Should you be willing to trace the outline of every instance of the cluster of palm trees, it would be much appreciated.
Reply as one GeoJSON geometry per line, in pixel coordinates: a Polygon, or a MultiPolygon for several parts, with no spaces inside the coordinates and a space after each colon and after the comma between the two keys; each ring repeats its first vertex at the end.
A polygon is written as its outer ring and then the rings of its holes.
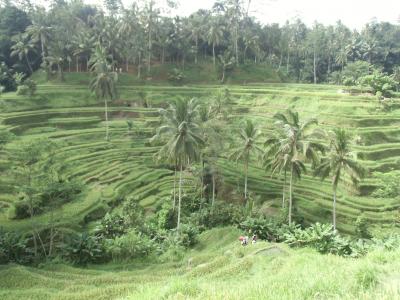
{"type": "Polygon", "coordinates": [[[311,29],[299,20],[288,22],[282,27],[276,24],[262,25],[250,16],[252,1],[230,0],[217,1],[211,10],[200,10],[187,17],[167,17],[159,2],[154,0],[136,1],[130,8],[120,5],[108,7],[106,10],[88,5],[80,1],[55,1],[49,10],[33,6],[27,12],[32,24],[13,38],[12,56],[17,56],[31,73],[41,62],[45,70],[57,70],[61,80],[63,70],[88,71],[90,58],[98,46],[104,47],[117,63],[118,67],[128,72],[130,66],[135,65],[140,78],[143,66],[147,66],[147,74],[151,75],[152,63],[158,62],[162,64],[166,62],[179,63],[183,68],[187,60],[197,64],[201,59],[208,61],[211,56],[214,67],[221,57],[226,63],[238,65],[242,63],[267,63],[301,81],[306,80],[317,82],[326,81],[334,71],[340,72],[349,62],[361,60],[384,67],[385,71],[391,72],[400,59],[397,53],[398,44],[391,43],[390,36],[395,36],[400,31],[400,27],[396,25],[375,23],[369,24],[360,32],[350,30],[340,22],[333,26],[326,26],[315,23],[311,29]]]}
{"type": "MultiPolygon", "coordinates": [[[[293,187],[296,180],[300,180],[302,175],[310,168],[314,176],[320,176],[322,180],[329,176],[332,180],[333,202],[333,226],[336,231],[336,213],[337,189],[340,181],[348,182],[349,177],[354,185],[359,181],[366,171],[357,161],[355,155],[351,150],[351,136],[343,129],[337,129],[327,133],[318,128],[316,118],[301,122],[298,113],[290,110],[285,113],[278,113],[274,116],[275,127],[272,133],[264,134],[252,120],[246,120],[233,143],[237,146],[230,146],[228,158],[244,162],[244,200],[248,198],[248,183],[249,163],[256,157],[269,172],[272,177],[275,173],[283,174],[283,192],[282,207],[286,208],[285,196],[287,188],[287,175],[289,178],[288,223],[292,224],[293,198],[293,187]],[[321,141],[326,139],[330,142],[325,146],[321,141]],[[264,145],[260,142],[264,138],[264,145]]],[[[175,165],[175,173],[179,170],[178,207],[178,229],[180,222],[180,210],[182,195],[182,172],[192,164],[199,161],[203,164],[212,160],[208,157],[213,157],[213,163],[215,167],[217,158],[222,156],[222,146],[215,146],[216,140],[221,144],[222,135],[215,134],[215,128],[203,125],[210,123],[216,123],[219,118],[215,111],[216,105],[208,107],[199,105],[195,99],[187,100],[180,99],[171,104],[169,108],[161,111],[162,123],[153,139],[160,139],[162,146],[157,158],[164,158],[175,165]],[[205,112],[211,112],[212,117],[204,117],[205,112]]],[[[215,195],[215,183],[213,179],[213,204],[215,195]]]]}

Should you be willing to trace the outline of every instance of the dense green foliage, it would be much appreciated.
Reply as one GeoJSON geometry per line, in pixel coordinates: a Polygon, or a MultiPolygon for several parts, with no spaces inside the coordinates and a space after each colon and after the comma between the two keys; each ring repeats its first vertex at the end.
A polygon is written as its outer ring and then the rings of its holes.
{"type": "MultiPolygon", "coordinates": [[[[223,82],[239,67],[272,66],[283,78],[301,82],[330,82],[352,84],[360,76],[368,74],[350,71],[360,67],[371,66],[393,75],[400,60],[399,26],[385,22],[369,22],[361,31],[353,31],[340,22],[327,26],[317,23],[309,28],[299,19],[286,22],[282,27],[277,24],[262,24],[251,15],[251,2],[236,0],[217,1],[210,10],[201,9],[187,17],[167,17],[165,12],[172,13],[178,4],[174,1],[168,1],[167,9],[154,0],[144,0],[124,8],[121,2],[113,1],[113,5],[105,5],[105,9],[74,1],[54,2],[48,11],[33,4],[16,6],[7,1],[0,9],[0,53],[8,68],[29,74],[40,65],[49,78],[54,76],[63,81],[63,71],[88,72],[92,58],[98,46],[104,47],[114,63],[114,69],[128,73],[136,73],[139,78],[151,79],[158,76],[157,64],[174,64],[169,73],[170,79],[178,83],[182,81],[187,63],[198,65],[212,61],[213,69],[219,68],[217,78],[223,82]]],[[[0,81],[8,89],[13,87],[0,81]]],[[[248,81],[255,81],[250,76],[248,81]]]]}

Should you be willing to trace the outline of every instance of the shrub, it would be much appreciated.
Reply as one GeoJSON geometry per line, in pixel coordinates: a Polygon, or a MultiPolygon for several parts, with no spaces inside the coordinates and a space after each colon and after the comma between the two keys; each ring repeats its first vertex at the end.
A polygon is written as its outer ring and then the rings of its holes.
{"type": "Polygon", "coordinates": [[[64,256],[71,262],[77,265],[85,266],[89,263],[93,263],[98,262],[104,260],[105,256],[105,252],[101,243],[99,239],[86,233],[83,233],[78,235],[70,237],[64,249],[64,256]]]}
{"type": "Polygon", "coordinates": [[[400,188],[398,184],[398,183],[400,179],[400,174],[399,172],[395,172],[383,173],[377,172],[373,175],[378,179],[379,187],[379,188],[375,190],[372,194],[373,197],[380,198],[394,198],[400,195],[400,188]]]}
{"type": "Polygon", "coordinates": [[[142,206],[138,203],[138,199],[134,197],[129,197],[124,203],[122,213],[125,220],[127,226],[131,227],[140,228],[143,226],[144,222],[144,210],[142,206]]]}
{"type": "Polygon", "coordinates": [[[192,246],[196,244],[198,242],[197,238],[199,233],[197,227],[191,224],[181,224],[180,227],[178,235],[179,239],[179,244],[187,248],[192,246]]]}
{"type": "Polygon", "coordinates": [[[177,221],[177,216],[176,212],[172,207],[170,201],[165,201],[162,205],[157,211],[156,215],[155,216],[155,222],[157,227],[161,229],[172,229],[176,227],[177,221]]]}
{"type": "Polygon", "coordinates": [[[40,213],[42,210],[40,206],[40,202],[36,198],[32,203],[27,199],[23,199],[14,203],[13,212],[12,210],[10,218],[15,219],[25,219],[30,217],[31,213],[36,214],[40,213]]]}
{"type": "Polygon", "coordinates": [[[244,208],[241,206],[235,205],[224,202],[215,202],[214,207],[208,206],[196,212],[191,214],[190,219],[191,222],[201,228],[210,228],[218,226],[237,225],[241,223],[245,219],[244,208]]]}
{"type": "Polygon", "coordinates": [[[66,203],[72,200],[77,195],[81,192],[83,187],[82,184],[76,181],[70,181],[61,179],[57,181],[44,184],[41,188],[40,195],[40,205],[41,207],[58,205],[66,203]]]}
{"type": "Polygon", "coordinates": [[[324,254],[329,253],[336,254],[344,256],[348,256],[352,254],[352,250],[350,242],[348,240],[341,237],[334,231],[332,225],[316,223],[309,227],[305,229],[297,228],[291,232],[286,232],[284,235],[284,241],[288,244],[293,247],[310,247],[315,249],[319,252],[324,254]]]}
{"type": "Polygon", "coordinates": [[[127,228],[126,223],[124,218],[121,216],[117,214],[113,214],[107,213],[103,218],[101,221],[100,225],[95,229],[96,236],[100,237],[101,238],[112,239],[120,236],[127,232],[127,228]]]}
{"type": "Polygon", "coordinates": [[[251,217],[247,217],[246,220],[241,223],[240,222],[239,228],[252,235],[253,234],[257,235],[257,237],[261,239],[270,241],[278,239],[277,238],[277,229],[279,225],[273,222],[269,219],[263,216],[256,218],[251,217]]]}
{"type": "Polygon", "coordinates": [[[19,85],[17,89],[17,95],[28,95],[29,91],[29,87],[28,86],[23,84],[24,85],[19,85]]]}
{"type": "Polygon", "coordinates": [[[12,72],[4,62],[1,62],[0,65],[0,85],[3,86],[5,91],[10,91],[15,90],[16,84],[12,74],[12,72]]]}
{"type": "Polygon", "coordinates": [[[155,248],[154,242],[145,235],[141,233],[136,230],[132,230],[127,233],[121,236],[116,238],[112,241],[108,241],[106,244],[107,250],[111,255],[113,259],[118,260],[126,260],[135,258],[144,257],[150,254],[155,248]]]}
{"type": "Polygon", "coordinates": [[[31,79],[28,79],[24,81],[24,83],[27,87],[28,85],[28,92],[29,96],[33,96],[35,93],[37,89],[37,86],[36,82],[31,79]]]}
{"type": "Polygon", "coordinates": [[[168,80],[172,82],[173,84],[178,85],[182,84],[185,78],[184,72],[176,68],[173,68],[169,74],[168,72],[168,80]]]}
{"type": "Polygon", "coordinates": [[[23,264],[27,264],[33,261],[33,253],[32,249],[28,247],[29,239],[26,238],[14,232],[6,232],[0,229],[0,264],[4,264],[12,262],[23,264]]]}
{"type": "Polygon", "coordinates": [[[361,77],[365,76],[369,74],[372,67],[368,62],[362,61],[356,61],[347,64],[342,72],[343,84],[347,86],[355,85],[361,77]]]}
{"type": "Polygon", "coordinates": [[[355,233],[357,238],[364,239],[370,239],[372,236],[368,229],[368,224],[367,220],[363,217],[362,216],[358,216],[355,223],[355,233]]]}
{"type": "Polygon", "coordinates": [[[377,95],[378,91],[383,97],[391,97],[393,92],[395,91],[396,87],[397,84],[393,78],[393,76],[389,76],[385,74],[378,71],[375,71],[373,74],[364,76],[359,79],[359,83],[364,86],[367,86],[371,88],[374,95],[377,95]]]}

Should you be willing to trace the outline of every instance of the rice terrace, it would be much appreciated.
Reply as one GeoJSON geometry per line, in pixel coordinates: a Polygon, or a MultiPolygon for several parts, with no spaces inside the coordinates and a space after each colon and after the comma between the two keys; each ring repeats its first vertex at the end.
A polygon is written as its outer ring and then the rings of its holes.
{"type": "Polygon", "coordinates": [[[328,23],[323,12],[314,23],[298,18],[263,19],[259,14],[268,8],[284,9],[283,2],[229,0],[213,1],[195,8],[184,1],[94,1],[69,0],[65,1],[0,1],[0,299],[374,299],[400,299],[400,26],[372,1],[362,9],[372,9],[381,20],[328,23]]]}

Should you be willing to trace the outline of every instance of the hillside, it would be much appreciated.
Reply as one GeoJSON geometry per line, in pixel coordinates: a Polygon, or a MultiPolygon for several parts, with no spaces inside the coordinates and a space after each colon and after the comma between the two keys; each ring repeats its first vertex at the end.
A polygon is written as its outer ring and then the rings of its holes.
{"type": "MultiPolygon", "coordinates": [[[[232,115],[228,118],[231,129],[237,129],[245,118],[252,118],[267,134],[273,125],[272,116],[289,108],[297,110],[302,119],[317,117],[322,129],[328,130],[338,126],[344,127],[358,137],[358,143],[355,147],[359,158],[370,169],[367,178],[363,180],[359,190],[342,185],[338,197],[338,227],[342,232],[353,233],[356,218],[361,214],[371,226],[375,225],[378,229],[391,227],[397,222],[399,203],[396,198],[381,198],[371,197],[371,193],[378,187],[379,181],[372,173],[376,171],[388,173],[399,168],[399,130],[397,125],[400,119],[400,110],[382,111],[375,97],[367,95],[351,95],[338,92],[341,87],[326,85],[284,84],[278,83],[221,86],[202,84],[175,86],[160,84],[131,85],[134,76],[121,76],[119,99],[110,105],[110,142],[104,141],[104,107],[89,92],[87,86],[88,78],[85,74],[68,74],[65,84],[53,82],[39,85],[37,95],[31,99],[11,93],[2,94],[0,120],[3,128],[14,133],[18,137],[12,142],[7,144],[2,153],[1,164],[2,176],[0,180],[0,223],[3,228],[23,231],[28,230],[31,224],[29,219],[18,220],[13,217],[13,205],[18,199],[12,174],[14,152],[25,142],[44,137],[61,143],[62,147],[56,155],[64,158],[70,163],[62,172],[65,177],[78,179],[86,185],[79,197],[49,212],[35,216],[34,221],[38,228],[47,226],[50,216],[55,216],[59,224],[79,231],[90,227],[92,222],[120,204],[120,200],[132,196],[150,213],[171,194],[173,182],[173,171],[165,166],[161,166],[154,161],[153,156],[159,148],[148,143],[159,123],[158,108],[179,97],[196,97],[203,101],[208,101],[220,90],[228,87],[233,103],[232,115]],[[127,132],[127,119],[134,121],[133,132],[127,132]]],[[[331,221],[331,188],[329,180],[323,182],[307,173],[294,187],[295,215],[300,221],[303,217],[306,223],[331,221]]],[[[258,196],[257,204],[267,213],[273,214],[279,209],[281,201],[282,180],[268,175],[254,160],[249,171],[249,191],[258,196]]],[[[236,188],[242,189],[243,181],[242,165],[228,160],[222,154],[218,163],[228,193],[219,197],[227,199],[236,193],[236,188]]],[[[186,172],[184,176],[191,178],[193,174],[186,172]]],[[[40,73],[34,78],[40,82],[40,73]]]]}
{"type": "Polygon", "coordinates": [[[311,299],[399,299],[399,251],[391,252],[377,250],[360,259],[343,258],[330,255],[321,255],[309,249],[293,250],[283,245],[263,242],[243,248],[236,240],[239,232],[232,228],[219,228],[203,233],[200,237],[199,244],[185,255],[169,263],[154,263],[158,259],[150,256],[149,261],[97,266],[80,269],[61,264],[50,264],[37,268],[26,267],[14,265],[0,266],[0,298],[6,300],[26,298],[33,299],[178,299],[274,299],[278,300],[311,299]]]}

